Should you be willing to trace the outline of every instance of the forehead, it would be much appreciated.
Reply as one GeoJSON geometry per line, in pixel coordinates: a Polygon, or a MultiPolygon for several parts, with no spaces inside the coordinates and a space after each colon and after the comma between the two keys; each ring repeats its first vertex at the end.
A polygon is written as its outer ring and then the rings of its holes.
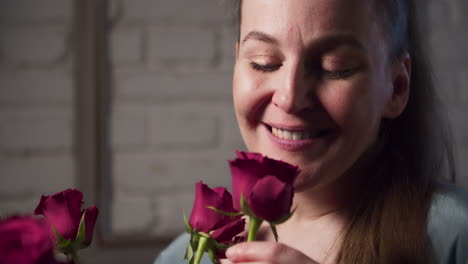
{"type": "Polygon", "coordinates": [[[242,8],[241,39],[243,39],[249,32],[254,31],[264,32],[280,40],[284,39],[289,40],[299,39],[303,42],[307,42],[322,35],[337,33],[344,33],[348,35],[353,35],[361,39],[366,39],[377,33],[379,29],[376,22],[376,16],[374,10],[373,0],[244,0],[242,8]]]}

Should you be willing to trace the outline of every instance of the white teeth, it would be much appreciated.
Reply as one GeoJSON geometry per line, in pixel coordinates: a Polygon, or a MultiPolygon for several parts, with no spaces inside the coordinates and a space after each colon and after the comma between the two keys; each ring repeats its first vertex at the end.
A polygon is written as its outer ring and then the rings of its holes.
{"type": "Polygon", "coordinates": [[[300,140],[309,139],[317,135],[310,132],[290,131],[272,127],[272,133],[277,137],[282,139],[293,140],[300,140]]]}
{"type": "Polygon", "coordinates": [[[301,140],[302,138],[302,132],[294,132],[296,133],[292,133],[292,136],[293,140],[301,140]]]}

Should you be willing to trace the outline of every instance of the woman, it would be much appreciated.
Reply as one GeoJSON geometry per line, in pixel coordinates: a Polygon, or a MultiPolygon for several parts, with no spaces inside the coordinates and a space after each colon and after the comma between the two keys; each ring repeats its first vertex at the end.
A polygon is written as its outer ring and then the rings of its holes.
{"type": "MultiPolygon", "coordinates": [[[[256,152],[297,165],[302,169],[295,183],[296,194],[294,200],[296,210],[292,218],[278,227],[280,242],[276,244],[266,225],[260,235],[261,242],[242,243],[227,250],[228,263],[466,263],[468,259],[468,199],[465,193],[436,183],[441,176],[453,176],[453,162],[450,145],[443,120],[437,111],[438,107],[417,32],[413,0],[249,0],[239,2],[239,38],[236,48],[236,62],[234,70],[233,91],[235,109],[242,136],[249,151],[256,152]]],[[[187,238],[182,237],[162,253],[157,263],[183,263],[182,258],[187,238]]]]}

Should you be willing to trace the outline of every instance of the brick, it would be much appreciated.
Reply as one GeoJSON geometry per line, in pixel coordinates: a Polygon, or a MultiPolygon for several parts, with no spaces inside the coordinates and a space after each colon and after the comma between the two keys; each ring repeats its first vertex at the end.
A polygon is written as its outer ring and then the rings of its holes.
{"type": "Polygon", "coordinates": [[[13,29],[4,30],[4,35],[5,37],[0,40],[4,50],[4,58],[7,63],[33,65],[38,65],[54,63],[64,56],[66,48],[66,35],[67,33],[60,29],[43,27],[33,27],[24,28],[24,27],[13,29]]]}
{"type": "Polygon", "coordinates": [[[218,72],[214,71],[206,72],[179,72],[155,73],[146,71],[136,72],[125,72],[121,71],[116,74],[117,80],[115,83],[115,95],[118,100],[138,100],[163,101],[185,99],[195,100],[199,99],[206,100],[218,100],[220,99],[231,100],[232,72],[218,72]]]}
{"type": "Polygon", "coordinates": [[[29,197],[21,199],[8,199],[2,198],[0,202],[0,217],[5,216],[17,214],[31,214],[34,210],[38,204],[40,200],[40,196],[36,196],[38,197],[29,197]]]}
{"type": "Polygon", "coordinates": [[[120,195],[112,201],[112,209],[111,226],[113,234],[124,235],[132,234],[136,232],[145,232],[149,227],[153,220],[152,207],[152,203],[150,198],[141,196],[137,197],[125,196],[120,195]]]}
{"type": "Polygon", "coordinates": [[[227,150],[232,152],[234,150],[244,150],[246,149],[240,133],[234,109],[234,107],[231,102],[230,104],[227,104],[227,108],[225,114],[223,114],[223,122],[221,126],[222,130],[220,134],[221,134],[222,138],[222,144],[225,148],[227,150]]]}
{"type": "Polygon", "coordinates": [[[155,224],[152,229],[151,233],[157,237],[167,237],[179,234],[185,230],[183,219],[183,213],[184,211],[188,219],[189,218],[193,204],[194,196],[194,187],[189,189],[181,189],[176,192],[161,194],[157,195],[156,202],[156,219],[155,224]]]}
{"type": "Polygon", "coordinates": [[[185,104],[181,105],[160,105],[156,106],[151,109],[150,126],[150,141],[153,145],[162,147],[183,149],[192,148],[211,148],[218,144],[219,122],[220,117],[213,107],[206,107],[202,105],[190,104],[185,104]]]}
{"type": "Polygon", "coordinates": [[[28,20],[35,19],[33,20],[42,19],[55,19],[59,18],[64,19],[71,19],[72,15],[73,0],[43,0],[39,1],[31,0],[2,0],[0,11],[0,19],[13,20],[28,20]]]}
{"type": "Polygon", "coordinates": [[[33,151],[37,151],[63,149],[71,149],[73,141],[73,118],[71,109],[58,109],[54,110],[44,109],[34,109],[32,110],[13,110],[0,112],[0,147],[8,150],[33,151]]]}
{"type": "Polygon", "coordinates": [[[68,105],[72,103],[74,94],[72,77],[59,71],[46,71],[24,72],[14,72],[0,71],[0,86],[2,90],[0,94],[0,105],[20,105],[43,104],[49,105],[62,104],[68,105]]]}
{"type": "Polygon", "coordinates": [[[4,196],[25,195],[32,195],[39,198],[41,194],[51,194],[75,186],[74,176],[75,162],[71,155],[62,155],[60,156],[50,156],[23,158],[12,158],[0,159],[0,191],[0,195],[4,196]]]}
{"type": "Polygon", "coordinates": [[[229,11],[227,6],[223,5],[218,1],[208,0],[189,1],[185,0],[174,0],[170,1],[160,0],[124,0],[123,3],[124,17],[127,19],[143,19],[155,21],[166,21],[184,23],[191,22],[200,23],[204,22],[225,21],[227,20],[229,11]]]}
{"type": "Polygon", "coordinates": [[[144,145],[147,141],[147,116],[145,107],[140,105],[122,105],[118,104],[114,106],[114,110],[111,115],[111,142],[112,146],[117,148],[122,147],[136,147],[144,145]]]}
{"type": "Polygon", "coordinates": [[[160,64],[161,63],[186,62],[203,62],[210,63],[214,58],[216,49],[215,44],[215,33],[205,28],[197,27],[186,27],[168,27],[164,28],[160,27],[156,28],[152,28],[149,32],[148,53],[148,57],[152,63],[160,64]]]}
{"type": "Polygon", "coordinates": [[[136,64],[142,61],[143,50],[142,33],[139,28],[118,28],[111,32],[111,39],[112,61],[117,66],[128,64],[136,64]]]}
{"type": "Polygon", "coordinates": [[[227,27],[222,30],[222,43],[221,41],[222,49],[222,65],[223,69],[230,70],[231,70],[232,72],[235,61],[235,48],[237,40],[237,36],[234,28],[232,27],[227,27]]]}
{"type": "Polygon", "coordinates": [[[210,186],[227,186],[230,180],[226,157],[217,153],[207,153],[197,152],[193,153],[185,152],[136,152],[132,153],[126,152],[118,152],[113,154],[112,168],[115,184],[119,189],[131,192],[146,193],[155,193],[172,191],[182,188],[192,188],[194,183],[202,180],[210,184],[210,186]]]}

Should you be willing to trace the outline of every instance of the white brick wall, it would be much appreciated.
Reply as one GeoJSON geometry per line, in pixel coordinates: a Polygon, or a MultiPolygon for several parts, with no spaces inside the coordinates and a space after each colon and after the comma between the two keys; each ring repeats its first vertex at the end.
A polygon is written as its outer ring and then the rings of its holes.
{"type": "MultiPolygon", "coordinates": [[[[183,0],[166,1],[158,0],[112,1],[111,17],[119,17],[112,34],[113,62],[114,73],[112,127],[118,130],[112,130],[112,153],[113,190],[121,198],[113,200],[113,211],[125,210],[136,199],[142,199],[141,206],[135,204],[135,210],[144,210],[152,200],[151,214],[142,213],[144,219],[137,224],[137,230],[150,230],[156,236],[174,235],[183,230],[182,208],[189,212],[192,204],[194,183],[202,179],[211,185],[229,185],[227,160],[233,157],[235,149],[241,148],[242,144],[236,124],[231,99],[232,68],[235,49],[228,11],[218,0],[187,1],[183,0]]],[[[113,229],[117,233],[128,234],[128,230],[133,230],[129,222],[114,219],[113,229]]]]}
{"type": "Polygon", "coordinates": [[[60,69],[55,70],[51,69],[36,68],[19,71],[11,68],[7,69],[3,68],[0,72],[0,86],[2,90],[0,94],[0,106],[32,106],[51,105],[70,106],[73,102],[73,82],[71,74],[60,69]]]}
{"type": "Polygon", "coordinates": [[[112,55],[111,57],[114,64],[119,66],[130,65],[135,65],[139,63],[142,63],[143,59],[144,45],[143,47],[144,40],[144,36],[143,31],[140,27],[134,26],[130,26],[123,28],[118,28],[111,33],[111,45],[112,55]]]}
{"type": "Polygon", "coordinates": [[[143,20],[162,23],[178,23],[184,26],[190,25],[192,23],[215,22],[225,22],[227,10],[221,5],[223,1],[217,0],[200,0],[196,1],[178,0],[171,0],[170,2],[163,0],[118,0],[116,1],[111,1],[113,6],[114,5],[118,6],[112,8],[122,8],[125,18],[129,20],[143,20]]]}
{"type": "Polygon", "coordinates": [[[129,196],[119,195],[114,198],[112,209],[111,227],[116,233],[123,234],[130,234],[135,235],[135,232],[141,236],[145,236],[153,221],[153,203],[151,197],[145,196],[129,196]]]}
{"type": "Polygon", "coordinates": [[[70,19],[72,12],[72,1],[68,0],[43,0],[39,1],[29,0],[1,0],[0,17],[4,18],[8,21],[12,21],[27,22],[41,20],[50,20],[62,22],[70,19]]]}
{"type": "Polygon", "coordinates": [[[74,102],[73,80],[69,42],[71,29],[72,0],[2,0],[0,4],[0,155],[0,213],[31,213],[39,201],[41,194],[50,194],[75,185],[75,162],[73,154],[74,102]]]}
{"type": "Polygon", "coordinates": [[[148,43],[149,51],[148,58],[155,63],[167,63],[180,61],[185,62],[197,61],[208,62],[212,61],[214,57],[216,48],[215,45],[214,31],[204,28],[180,27],[158,27],[151,30],[150,31],[148,43]]]}
{"type": "Polygon", "coordinates": [[[136,69],[116,72],[115,91],[116,100],[120,101],[145,102],[159,101],[164,102],[180,100],[190,101],[195,100],[219,100],[230,101],[232,73],[226,71],[212,70],[202,70],[195,68],[192,72],[180,71],[173,71],[155,72],[144,69],[140,70],[136,69]]]}
{"type": "Polygon", "coordinates": [[[64,32],[61,28],[42,26],[28,25],[23,27],[17,27],[9,28],[2,33],[9,37],[7,37],[0,39],[0,43],[4,50],[4,56],[7,63],[23,65],[25,64],[36,65],[45,65],[53,63],[63,57],[65,53],[66,32],[64,32]]]}
{"type": "Polygon", "coordinates": [[[17,110],[6,109],[0,113],[0,148],[9,151],[29,151],[27,152],[42,151],[61,150],[68,151],[72,148],[73,136],[72,130],[73,126],[73,118],[69,108],[66,113],[62,109],[40,108],[39,109],[17,110]]]}
{"type": "Polygon", "coordinates": [[[40,199],[41,194],[50,194],[64,189],[74,185],[73,175],[74,167],[74,161],[70,155],[47,155],[44,154],[40,155],[33,155],[28,157],[28,155],[21,155],[16,157],[0,158],[0,175],[2,175],[0,187],[0,192],[2,196],[15,201],[22,200],[25,196],[29,200],[34,199],[37,203],[40,199]]]}

